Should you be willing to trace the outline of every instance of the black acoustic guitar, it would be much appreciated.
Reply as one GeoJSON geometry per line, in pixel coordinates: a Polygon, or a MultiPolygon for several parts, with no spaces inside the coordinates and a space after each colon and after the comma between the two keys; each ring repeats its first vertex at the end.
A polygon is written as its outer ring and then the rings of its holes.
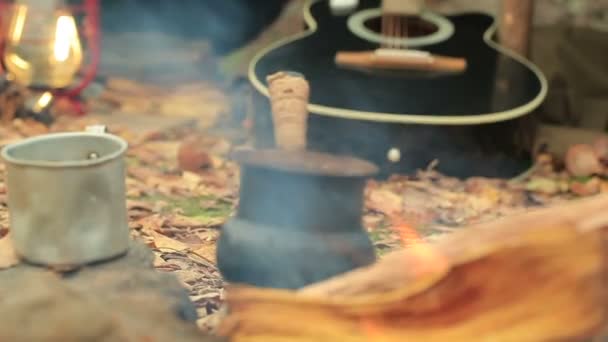
{"type": "MultiPolygon", "coordinates": [[[[500,46],[496,41],[496,26],[494,17],[481,13],[468,13],[453,15],[443,15],[424,9],[400,12],[399,5],[412,0],[359,0],[355,8],[345,14],[332,11],[329,1],[310,1],[306,4],[304,14],[307,30],[301,34],[277,42],[259,52],[250,63],[249,80],[261,95],[268,96],[266,76],[283,69],[303,73],[311,85],[310,112],[322,117],[326,125],[331,119],[350,120],[349,126],[368,127],[359,133],[366,136],[365,130],[388,131],[373,124],[408,124],[406,128],[426,126],[447,127],[489,124],[513,120],[529,113],[539,106],[546,96],[547,83],[541,71],[525,58],[500,46]]],[[[406,157],[416,154],[417,161],[406,168],[419,167],[430,159],[425,151],[412,152],[412,147],[387,138],[374,152],[386,159],[386,151],[396,148],[406,157]]],[[[425,127],[424,137],[433,136],[435,130],[425,127]]],[[[472,153],[464,148],[446,153],[472,153]]],[[[420,143],[429,146],[428,138],[421,138],[420,143]]],[[[451,146],[452,142],[444,141],[441,146],[451,146]]],[[[361,155],[377,161],[375,156],[361,155]]]]}

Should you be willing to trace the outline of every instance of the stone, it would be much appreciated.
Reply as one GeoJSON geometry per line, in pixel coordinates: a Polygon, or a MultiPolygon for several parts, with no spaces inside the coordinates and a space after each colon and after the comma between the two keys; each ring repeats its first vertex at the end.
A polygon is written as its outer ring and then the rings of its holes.
{"type": "Polygon", "coordinates": [[[186,291],[174,276],[156,271],[153,267],[153,253],[142,243],[133,243],[127,255],[108,262],[91,265],[66,273],[59,273],[37,266],[22,263],[13,268],[0,272],[0,315],[2,322],[0,341],[41,341],[45,342],[66,341],[222,341],[213,337],[205,336],[196,326],[196,310],[186,291]]]}

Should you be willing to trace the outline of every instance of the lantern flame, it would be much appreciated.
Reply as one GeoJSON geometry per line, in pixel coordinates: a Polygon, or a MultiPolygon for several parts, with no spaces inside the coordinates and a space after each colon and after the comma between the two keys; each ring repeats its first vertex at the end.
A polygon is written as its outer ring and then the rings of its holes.
{"type": "Polygon", "coordinates": [[[58,17],[57,21],[54,46],[54,58],[59,62],[64,62],[68,60],[71,50],[76,55],[76,59],[81,59],[82,48],[81,48],[75,21],[73,16],[63,15],[58,17]]]}
{"type": "Polygon", "coordinates": [[[55,89],[59,89],[69,86],[81,66],[83,59],[83,50],[81,44],[76,21],[67,8],[61,6],[64,2],[45,0],[18,0],[13,8],[3,57],[8,75],[21,85],[55,89]]]}

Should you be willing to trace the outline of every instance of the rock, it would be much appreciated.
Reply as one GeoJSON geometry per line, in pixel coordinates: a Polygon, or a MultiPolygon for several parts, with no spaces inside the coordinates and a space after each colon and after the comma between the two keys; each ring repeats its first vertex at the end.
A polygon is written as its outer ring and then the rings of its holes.
{"type": "Polygon", "coordinates": [[[214,167],[214,159],[218,156],[223,156],[230,152],[232,147],[230,142],[226,139],[216,136],[208,135],[210,136],[191,135],[183,140],[178,149],[178,165],[182,171],[198,172],[207,168],[214,167]]]}
{"type": "Polygon", "coordinates": [[[606,136],[601,136],[597,138],[596,138],[593,143],[593,148],[596,154],[600,160],[601,161],[605,163],[608,162],[608,137],[606,136]]]}
{"type": "Polygon", "coordinates": [[[570,147],[566,153],[565,160],[565,164],[568,171],[572,176],[579,177],[586,177],[594,174],[598,174],[602,172],[602,167],[598,157],[595,152],[592,146],[584,144],[578,144],[570,147]]]}
{"type": "Polygon", "coordinates": [[[214,338],[204,336],[196,326],[196,310],[187,293],[174,276],[156,271],[153,267],[153,254],[146,246],[135,242],[126,256],[109,262],[88,266],[72,272],[62,274],[49,271],[43,268],[22,263],[15,267],[0,273],[0,315],[2,322],[0,341],[40,341],[44,342],[63,341],[221,341],[214,338]]]}

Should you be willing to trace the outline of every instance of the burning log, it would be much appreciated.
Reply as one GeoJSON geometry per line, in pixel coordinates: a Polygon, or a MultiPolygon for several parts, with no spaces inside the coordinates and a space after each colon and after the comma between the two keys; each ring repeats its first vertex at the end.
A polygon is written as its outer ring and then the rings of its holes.
{"type": "Polygon", "coordinates": [[[608,288],[604,282],[608,274],[606,236],[608,225],[608,196],[601,195],[556,207],[541,209],[462,230],[431,245],[421,244],[389,256],[373,265],[294,291],[290,291],[237,286],[229,288],[227,299],[231,311],[218,331],[234,341],[388,341],[538,341],[577,340],[596,336],[607,321],[608,288]]]}

